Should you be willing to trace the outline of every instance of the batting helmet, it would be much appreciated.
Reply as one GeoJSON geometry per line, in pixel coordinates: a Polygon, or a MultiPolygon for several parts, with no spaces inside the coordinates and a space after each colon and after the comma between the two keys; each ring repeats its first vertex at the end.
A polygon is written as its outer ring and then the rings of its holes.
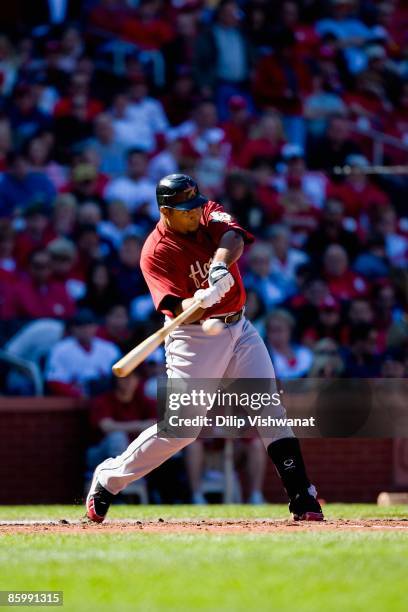
{"type": "Polygon", "coordinates": [[[180,210],[191,210],[207,203],[208,199],[203,196],[199,193],[198,185],[190,176],[182,174],[171,174],[161,179],[156,188],[156,196],[159,207],[163,206],[180,210]]]}

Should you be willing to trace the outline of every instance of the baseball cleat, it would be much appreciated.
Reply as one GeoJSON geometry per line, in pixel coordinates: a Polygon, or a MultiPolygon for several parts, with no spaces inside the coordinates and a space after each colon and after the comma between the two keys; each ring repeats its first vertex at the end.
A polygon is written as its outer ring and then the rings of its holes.
{"type": "Polygon", "coordinates": [[[315,497],[307,492],[302,494],[298,494],[293,498],[291,500],[289,504],[289,510],[292,514],[295,521],[323,521],[324,517],[321,506],[315,497]]]}
{"type": "Polygon", "coordinates": [[[110,505],[114,497],[115,496],[108,491],[98,482],[96,474],[95,473],[86,501],[86,516],[91,522],[101,523],[104,521],[110,505]]]}

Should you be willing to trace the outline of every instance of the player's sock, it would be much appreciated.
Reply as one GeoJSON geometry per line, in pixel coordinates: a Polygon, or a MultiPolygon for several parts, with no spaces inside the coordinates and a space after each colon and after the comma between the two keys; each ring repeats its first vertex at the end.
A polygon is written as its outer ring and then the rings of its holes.
{"type": "Polygon", "coordinates": [[[290,437],[292,438],[283,438],[271,443],[267,449],[268,454],[272,460],[286,490],[290,499],[301,493],[307,492],[311,484],[307,476],[298,438],[290,437]]]}

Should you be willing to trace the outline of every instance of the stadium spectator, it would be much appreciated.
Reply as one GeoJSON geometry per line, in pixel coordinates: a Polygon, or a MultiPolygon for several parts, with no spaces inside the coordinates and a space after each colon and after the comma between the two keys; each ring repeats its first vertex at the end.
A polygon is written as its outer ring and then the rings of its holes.
{"type": "Polygon", "coordinates": [[[39,172],[47,176],[54,186],[57,191],[66,183],[66,171],[62,166],[53,160],[51,151],[52,145],[46,134],[42,135],[38,135],[30,140],[26,146],[26,151],[27,159],[30,165],[32,172],[39,172]]]}
{"type": "Polygon", "coordinates": [[[319,20],[316,25],[316,30],[319,35],[323,37],[329,34],[333,36],[337,39],[339,46],[343,49],[345,57],[347,61],[349,71],[354,74],[359,72],[365,68],[367,60],[364,49],[364,44],[370,39],[371,33],[369,28],[359,19],[354,14],[355,4],[354,0],[333,0],[331,3],[331,13],[329,17],[319,20]]]}
{"type": "MultiPolygon", "coordinates": [[[[234,456],[235,462],[239,465],[240,461],[245,460],[246,474],[250,488],[247,503],[257,505],[266,503],[262,492],[266,466],[266,459],[263,445],[260,438],[254,438],[235,441],[234,456]]],[[[208,472],[205,463],[206,454],[210,453],[215,450],[223,450],[223,441],[219,440],[202,440],[198,439],[186,448],[185,459],[191,494],[191,500],[193,504],[206,504],[207,500],[202,491],[202,484],[208,472]]],[[[211,470],[213,478],[215,472],[217,475],[217,470],[211,470]]]]}
{"type": "Polygon", "coordinates": [[[11,282],[14,279],[17,268],[17,264],[15,256],[15,234],[10,224],[6,221],[0,221],[0,279],[11,282]]]}
{"type": "Polygon", "coordinates": [[[72,193],[76,199],[78,203],[82,203],[91,200],[103,205],[104,201],[103,197],[108,180],[105,176],[99,173],[94,163],[85,162],[75,164],[71,172],[71,181],[64,186],[64,192],[72,193]]]}
{"type": "Polygon", "coordinates": [[[385,353],[383,357],[383,361],[381,365],[381,372],[380,374],[382,378],[393,378],[402,379],[406,377],[406,371],[404,361],[404,352],[401,350],[397,350],[389,350],[385,353]]]}
{"type": "Polygon", "coordinates": [[[280,225],[276,224],[270,228],[267,234],[268,240],[272,247],[273,253],[271,264],[271,273],[277,278],[282,289],[288,298],[295,294],[297,290],[296,275],[296,271],[298,267],[308,262],[308,257],[305,252],[291,247],[290,244],[291,235],[289,229],[284,225],[280,225]]]}
{"type": "Polygon", "coordinates": [[[297,336],[301,337],[302,333],[309,327],[313,326],[318,317],[321,305],[330,294],[326,282],[319,276],[314,276],[311,270],[306,267],[306,273],[304,282],[301,286],[302,290],[293,297],[289,302],[290,310],[296,319],[297,325],[297,336]]]}
{"type": "Polygon", "coordinates": [[[55,236],[53,229],[49,222],[49,211],[45,205],[40,202],[38,203],[34,202],[25,209],[23,216],[25,222],[25,226],[23,230],[17,233],[15,241],[15,248],[16,258],[19,268],[24,270],[27,266],[31,253],[36,250],[47,247],[47,245],[55,236]]]}
{"type": "Polygon", "coordinates": [[[155,193],[155,185],[146,177],[147,169],[147,157],[144,151],[137,149],[133,149],[129,151],[127,159],[127,175],[112,180],[107,187],[105,194],[107,201],[120,200],[126,204],[130,211],[142,210],[153,219],[158,219],[158,211],[155,193]]]}
{"type": "Polygon", "coordinates": [[[195,168],[195,174],[203,190],[211,199],[215,200],[220,196],[222,189],[228,164],[228,154],[222,144],[224,136],[221,130],[209,130],[206,136],[207,149],[197,162],[195,168]]]}
{"type": "Polygon", "coordinates": [[[135,235],[142,234],[142,230],[132,222],[132,217],[130,211],[124,202],[120,200],[112,200],[107,207],[107,220],[102,220],[98,226],[98,232],[101,236],[103,238],[112,243],[115,249],[118,249],[121,245],[124,238],[128,235],[135,235]]]}
{"type": "Polygon", "coordinates": [[[72,322],[70,335],[60,341],[55,345],[50,353],[46,376],[49,392],[54,395],[70,397],[86,397],[90,395],[92,388],[92,383],[101,383],[104,377],[108,379],[111,373],[111,367],[121,354],[118,347],[112,343],[96,337],[97,329],[97,322],[95,316],[89,309],[80,309],[72,322]]]}
{"type": "Polygon", "coordinates": [[[144,50],[156,50],[161,49],[163,45],[170,42],[174,37],[174,30],[172,24],[162,14],[162,8],[161,3],[157,0],[140,0],[134,13],[129,16],[129,18],[123,21],[121,27],[121,35],[127,40],[138,45],[138,47],[144,50]]]}
{"type": "MultiPolygon", "coordinates": [[[[249,278],[247,311],[261,331],[273,305],[283,303],[297,320],[293,338],[306,338],[312,349],[333,335],[347,351],[353,329],[364,322],[376,330],[375,346],[379,356],[389,344],[402,349],[406,340],[404,278],[408,255],[408,237],[404,175],[369,176],[372,164],[406,164],[406,151],[385,143],[382,153],[366,130],[369,126],[397,138],[401,148],[407,140],[408,75],[405,46],[406,12],[400,3],[357,3],[352,0],[271,3],[227,0],[215,3],[103,0],[80,7],[78,0],[39,2],[38,19],[25,1],[21,9],[26,29],[14,29],[12,39],[0,35],[0,217],[0,305],[3,339],[20,326],[13,303],[25,273],[31,279],[30,253],[45,249],[51,265],[50,282],[59,285],[74,303],[85,299],[101,317],[110,312],[121,328],[116,338],[120,343],[127,308],[142,340],[160,322],[140,273],[140,247],[157,216],[154,187],[160,177],[180,170],[200,179],[206,195],[216,198],[263,242],[243,259],[243,272],[249,278]],[[258,85],[268,94],[268,103],[254,112],[253,97],[258,85]],[[341,178],[332,172],[334,166],[350,165],[351,173],[341,178]],[[123,38],[125,30],[144,47],[144,51],[123,38]],[[137,154],[127,162],[127,151],[136,147],[137,154]],[[44,26],[41,31],[30,30],[33,23],[44,26]],[[63,15],[77,18],[74,27],[63,15]]],[[[329,356],[320,355],[316,367],[327,375],[339,371],[329,356]]],[[[389,358],[383,372],[399,369],[389,358]]]]}
{"type": "Polygon", "coordinates": [[[241,171],[232,171],[225,176],[225,191],[222,198],[223,203],[226,208],[238,221],[243,226],[254,232],[259,233],[264,226],[265,219],[265,215],[263,210],[259,204],[255,195],[255,185],[249,174],[241,171]]]}
{"type": "Polygon", "coordinates": [[[38,109],[33,87],[28,84],[18,83],[14,91],[8,114],[13,134],[14,140],[17,146],[22,146],[25,141],[34,136],[37,132],[48,129],[51,124],[50,118],[38,109]]]}
{"type": "Polygon", "coordinates": [[[83,273],[76,267],[77,259],[77,250],[74,243],[66,238],[62,237],[58,237],[47,244],[47,251],[50,255],[51,259],[52,275],[54,280],[64,283],[68,295],[76,302],[84,296],[86,289],[85,279],[83,273]]]}
{"type": "Polygon", "coordinates": [[[398,221],[395,210],[391,205],[377,210],[373,220],[373,228],[378,234],[384,238],[385,244],[385,249],[388,259],[393,266],[402,268],[406,267],[408,260],[408,237],[401,232],[398,227],[398,221]]]}
{"type": "Polygon", "coordinates": [[[129,350],[129,342],[131,338],[131,331],[129,328],[129,317],[127,309],[123,304],[116,303],[106,310],[104,323],[99,328],[97,332],[98,337],[109,341],[117,345],[123,352],[127,352],[129,350]]]}
{"type": "Polygon", "coordinates": [[[251,322],[255,327],[263,338],[265,334],[264,320],[267,310],[265,305],[261,299],[258,292],[253,289],[247,289],[246,292],[247,296],[246,305],[246,316],[251,322]]]}
{"type": "Polygon", "coordinates": [[[279,309],[271,312],[268,316],[266,322],[266,345],[274,365],[276,376],[282,379],[291,379],[305,376],[308,372],[312,364],[313,356],[309,348],[300,344],[294,343],[292,337],[295,326],[295,320],[289,312],[283,309],[279,309]]]}
{"type": "Polygon", "coordinates": [[[304,247],[306,251],[316,264],[320,265],[323,254],[329,245],[334,244],[339,244],[343,246],[352,262],[362,246],[355,232],[350,231],[344,227],[344,204],[339,200],[332,198],[328,198],[325,203],[320,221],[318,227],[310,235],[304,247]]]}
{"type": "Polygon", "coordinates": [[[2,96],[7,96],[11,93],[17,78],[18,68],[17,58],[15,56],[15,52],[11,43],[8,37],[4,35],[0,35],[0,76],[1,74],[0,92],[2,96]]]}
{"type": "Polygon", "coordinates": [[[273,178],[272,185],[281,193],[287,192],[289,187],[295,182],[299,183],[303,192],[309,201],[317,208],[322,208],[325,198],[330,186],[330,182],[324,174],[320,172],[312,172],[307,170],[306,166],[304,149],[298,145],[289,144],[285,144],[282,148],[281,152],[285,168],[280,174],[273,178]]]}
{"type": "Polygon", "coordinates": [[[86,224],[78,227],[75,233],[75,241],[78,251],[78,255],[77,266],[80,271],[87,275],[93,263],[111,255],[112,249],[111,245],[103,240],[98,233],[97,227],[93,224],[86,224]]]}
{"type": "Polygon", "coordinates": [[[323,276],[327,283],[330,292],[334,298],[340,301],[349,301],[354,298],[360,296],[364,296],[368,291],[368,284],[364,279],[353,272],[350,268],[347,253],[343,247],[337,244],[332,244],[325,250],[323,258],[323,276]]]}
{"type": "Polygon", "coordinates": [[[344,371],[344,364],[339,349],[338,344],[330,338],[323,338],[315,343],[313,350],[313,362],[307,377],[314,378],[340,378],[344,371]]]}
{"type": "Polygon", "coordinates": [[[345,364],[345,377],[358,378],[367,378],[376,377],[380,374],[381,361],[377,346],[377,331],[370,324],[364,323],[360,323],[350,328],[349,347],[343,347],[343,357],[345,364]]]}
{"type": "Polygon", "coordinates": [[[137,235],[129,235],[123,239],[118,255],[118,260],[112,265],[113,275],[117,289],[123,300],[128,305],[134,298],[147,293],[146,286],[140,268],[140,256],[143,243],[137,235]]]}
{"type": "Polygon", "coordinates": [[[317,74],[312,78],[313,90],[304,100],[304,115],[307,122],[307,132],[310,137],[315,138],[323,136],[327,126],[327,122],[331,115],[336,114],[346,114],[346,105],[338,94],[333,91],[333,87],[325,78],[322,74],[317,74]]]}
{"type": "Polygon", "coordinates": [[[340,342],[342,338],[341,313],[341,309],[340,304],[331,296],[327,296],[320,306],[318,318],[313,326],[305,330],[301,341],[308,346],[313,347],[320,338],[327,338],[332,339],[337,342],[340,342]]]}
{"type": "Polygon", "coordinates": [[[143,382],[137,372],[132,372],[128,377],[113,380],[113,389],[92,399],[90,414],[90,423],[92,430],[93,443],[87,452],[87,467],[91,471],[106,458],[119,455],[126,449],[130,441],[156,421],[156,411],[155,402],[147,398],[144,392],[143,382]]]}
{"type": "Polygon", "coordinates": [[[126,148],[123,143],[118,142],[115,137],[114,127],[112,122],[112,118],[106,113],[102,113],[95,118],[94,127],[94,138],[90,141],[89,146],[97,153],[99,160],[99,171],[108,176],[113,178],[124,174],[126,167],[126,148]]]}
{"type": "Polygon", "coordinates": [[[150,159],[148,166],[148,176],[151,181],[156,184],[163,176],[180,172],[181,159],[182,155],[182,144],[180,140],[169,135],[163,148],[150,159]]]}
{"type": "Polygon", "coordinates": [[[366,249],[356,259],[352,267],[355,272],[363,276],[369,281],[388,277],[390,273],[390,266],[387,258],[384,238],[379,235],[373,235],[366,241],[366,249]]]}
{"type": "Polygon", "coordinates": [[[241,153],[238,158],[237,164],[243,168],[249,169],[252,168],[255,162],[260,159],[269,159],[273,164],[278,160],[285,138],[282,122],[278,114],[271,111],[266,111],[261,117],[257,123],[253,125],[248,139],[241,148],[241,153]]]}
{"type": "MultiPolygon", "coordinates": [[[[68,89],[67,96],[62,98],[56,105],[54,111],[54,116],[57,118],[74,116],[75,107],[79,100],[84,111],[84,119],[91,122],[104,109],[101,101],[91,97],[90,84],[90,77],[82,72],[75,71],[71,76],[68,89]]],[[[62,59],[59,66],[62,70],[66,63],[62,59]]],[[[68,63],[71,64],[71,59],[66,58],[68,63]]]]}
{"type": "Polygon", "coordinates": [[[238,166],[243,143],[248,139],[251,128],[254,122],[254,118],[249,111],[248,103],[243,96],[235,95],[230,98],[228,104],[228,118],[220,125],[224,132],[226,141],[231,145],[231,163],[238,166]]]}
{"type": "Polygon", "coordinates": [[[248,269],[244,276],[244,282],[246,287],[251,290],[256,290],[265,305],[268,309],[277,304],[282,303],[287,296],[281,286],[279,275],[271,272],[273,252],[271,246],[265,243],[257,243],[251,248],[248,258],[248,269]]]}
{"type": "Polygon", "coordinates": [[[340,167],[344,166],[349,155],[361,153],[359,146],[353,140],[351,136],[350,125],[349,119],[340,115],[333,115],[330,119],[325,134],[321,137],[309,142],[307,154],[307,161],[310,169],[318,169],[332,172],[335,167],[340,167]]]}
{"type": "Polygon", "coordinates": [[[345,215],[357,219],[363,214],[369,213],[371,209],[375,209],[389,204],[389,199],[386,194],[373,183],[366,174],[369,164],[368,160],[362,155],[355,154],[347,157],[345,161],[351,170],[350,173],[340,185],[334,185],[329,191],[329,196],[341,200],[345,206],[345,215]]]}
{"type": "Polygon", "coordinates": [[[81,306],[90,309],[96,315],[101,316],[105,316],[112,307],[117,304],[120,298],[120,294],[117,290],[115,281],[109,268],[103,261],[95,261],[91,266],[88,273],[86,285],[86,291],[81,302],[81,306]]]}
{"type": "Polygon", "coordinates": [[[169,83],[169,92],[164,95],[161,99],[164,110],[171,126],[177,126],[188,120],[193,113],[195,107],[200,99],[196,91],[195,83],[189,70],[181,67],[180,73],[175,76],[174,80],[169,83]]]}
{"type": "Polygon", "coordinates": [[[116,138],[120,143],[128,148],[136,148],[151,153],[156,149],[157,144],[161,142],[168,127],[168,120],[165,114],[161,103],[157,100],[148,95],[148,88],[145,76],[141,73],[138,77],[133,77],[131,85],[125,94],[121,94],[115,97],[114,106],[114,126],[116,138]]]}
{"type": "Polygon", "coordinates": [[[12,296],[12,318],[21,319],[32,319],[50,317],[61,319],[68,319],[73,316],[75,309],[74,303],[68,294],[63,283],[52,280],[51,255],[45,250],[38,249],[30,254],[29,259],[28,273],[15,284],[12,296]]]}
{"type": "Polygon", "coordinates": [[[57,235],[66,237],[68,238],[73,236],[75,230],[77,215],[77,202],[75,197],[69,193],[59,194],[53,204],[52,221],[52,225],[57,235]]]}
{"type": "Polygon", "coordinates": [[[224,136],[223,130],[218,127],[218,119],[216,107],[211,101],[203,100],[196,107],[191,118],[170,131],[173,138],[178,138],[182,139],[183,148],[182,155],[183,158],[192,158],[194,161],[206,152],[208,147],[207,137],[208,133],[214,133],[217,129],[219,134],[224,136]]]}
{"type": "MultiPolygon", "coordinates": [[[[196,39],[198,32],[198,11],[196,5],[187,3],[177,11],[174,21],[175,35],[172,40],[162,47],[162,51],[166,65],[166,82],[167,86],[173,89],[173,95],[184,88],[178,83],[178,79],[182,79],[190,74],[193,61],[196,39]]],[[[172,125],[176,125],[182,121],[173,121],[168,111],[178,113],[177,109],[170,109],[165,105],[167,114],[172,125]]],[[[194,85],[193,80],[188,76],[188,80],[194,85]]],[[[185,99],[183,95],[180,98],[185,99]]]]}
{"type": "Polygon", "coordinates": [[[287,225],[291,231],[291,242],[294,247],[302,248],[310,235],[317,228],[321,214],[319,208],[315,206],[308,195],[303,191],[301,178],[295,175],[288,178],[286,191],[280,194],[277,199],[277,221],[287,225]]]}
{"type": "Polygon", "coordinates": [[[0,184],[0,217],[10,217],[17,214],[21,214],[33,200],[44,203],[45,205],[50,206],[55,197],[56,193],[55,188],[48,178],[42,173],[31,171],[26,157],[20,152],[10,151],[7,156],[7,161],[8,171],[4,174],[0,184]]]}
{"type": "Polygon", "coordinates": [[[248,98],[248,83],[250,72],[251,61],[249,44],[241,27],[239,6],[235,0],[221,0],[217,8],[214,24],[200,35],[197,39],[195,54],[193,65],[196,81],[202,95],[208,97],[215,95],[217,102],[217,108],[221,121],[227,117],[227,104],[232,95],[243,95],[248,98]]]}
{"type": "Polygon", "coordinates": [[[296,52],[296,41],[294,33],[287,29],[283,29],[274,35],[274,52],[261,57],[257,64],[253,84],[253,91],[255,100],[260,108],[276,108],[283,116],[285,131],[289,142],[303,146],[305,138],[304,123],[302,116],[302,98],[311,91],[311,75],[308,65],[296,52]]]}

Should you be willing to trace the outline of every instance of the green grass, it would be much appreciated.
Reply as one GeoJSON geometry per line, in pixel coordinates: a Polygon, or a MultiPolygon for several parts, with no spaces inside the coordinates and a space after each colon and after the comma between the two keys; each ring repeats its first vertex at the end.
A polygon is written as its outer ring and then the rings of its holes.
{"type": "MultiPolygon", "coordinates": [[[[216,610],[237,611],[268,610],[306,612],[334,611],[399,612],[407,609],[406,589],[408,572],[408,533],[378,530],[333,532],[326,530],[311,532],[220,534],[202,533],[190,534],[127,532],[117,533],[49,534],[9,534],[0,537],[0,589],[42,590],[64,590],[64,611],[166,611],[216,610]]],[[[182,506],[162,507],[114,506],[109,518],[139,518],[143,519],[172,518],[280,518],[288,516],[284,506],[218,506],[196,507],[182,506]]],[[[58,506],[4,507],[0,507],[0,520],[79,518],[83,508],[58,506]]],[[[329,519],[344,518],[407,517],[407,507],[381,508],[368,505],[329,505],[325,509],[329,519]]]]}

